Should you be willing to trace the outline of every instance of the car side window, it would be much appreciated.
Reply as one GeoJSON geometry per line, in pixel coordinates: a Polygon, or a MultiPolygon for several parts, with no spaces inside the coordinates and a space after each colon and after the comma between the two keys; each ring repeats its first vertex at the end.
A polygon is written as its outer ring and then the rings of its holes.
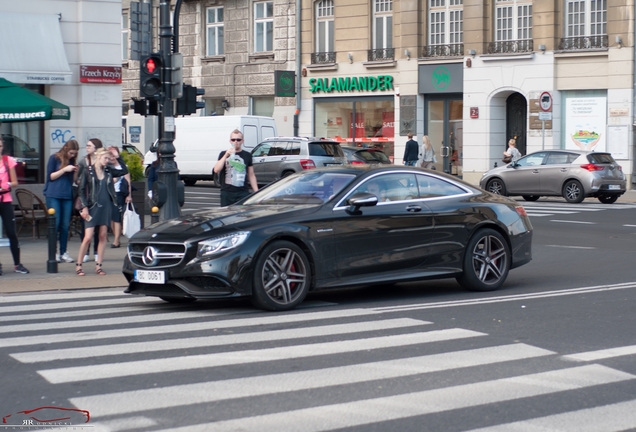
{"type": "Polygon", "coordinates": [[[542,164],[548,152],[540,152],[538,153],[534,153],[526,156],[522,158],[517,161],[517,165],[522,166],[538,166],[542,164]]]}
{"type": "Polygon", "coordinates": [[[296,141],[292,141],[290,144],[290,155],[300,155],[301,153],[301,146],[300,142],[296,141]]]}
{"type": "Polygon", "coordinates": [[[377,196],[379,203],[385,202],[400,201],[418,198],[418,190],[415,175],[411,173],[393,173],[376,176],[369,179],[361,184],[352,192],[353,194],[361,192],[371,193],[377,196]]]}
{"type": "Polygon", "coordinates": [[[420,198],[431,198],[463,194],[467,192],[455,185],[439,178],[425,175],[418,175],[417,178],[420,198]]]}
{"type": "Polygon", "coordinates": [[[268,155],[270,148],[270,144],[268,143],[263,143],[259,145],[253,150],[252,156],[255,157],[263,157],[268,155]]]}
{"type": "Polygon", "coordinates": [[[550,165],[565,164],[569,163],[568,158],[568,154],[564,153],[550,153],[550,154],[547,159],[546,164],[546,165],[550,165]]]}
{"type": "Polygon", "coordinates": [[[285,155],[285,151],[287,144],[287,142],[273,142],[268,155],[269,156],[280,156],[285,155]]]}

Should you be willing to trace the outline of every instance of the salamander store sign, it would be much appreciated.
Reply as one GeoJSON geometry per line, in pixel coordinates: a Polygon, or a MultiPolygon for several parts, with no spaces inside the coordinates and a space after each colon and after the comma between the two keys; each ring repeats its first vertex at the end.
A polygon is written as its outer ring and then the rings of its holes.
{"type": "Polygon", "coordinates": [[[345,77],[319,78],[312,78],[309,80],[310,92],[313,93],[323,92],[327,93],[338,92],[369,91],[388,91],[393,90],[393,76],[381,75],[379,76],[345,77]]]}

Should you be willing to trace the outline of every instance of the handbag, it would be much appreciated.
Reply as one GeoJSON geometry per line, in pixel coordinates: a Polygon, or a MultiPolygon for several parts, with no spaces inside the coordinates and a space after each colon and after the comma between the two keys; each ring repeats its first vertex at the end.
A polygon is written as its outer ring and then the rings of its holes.
{"type": "Polygon", "coordinates": [[[122,233],[127,237],[130,238],[135,234],[141,229],[140,217],[138,213],[136,212],[132,203],[128,203],[122,219],[123,227],[122,233]]]}
{"type": "Polygon", "coordinates": [[[512,162],[512,155],[504,155],[503,159],[502,160],[503,163],[508,163],[512,162]]]}

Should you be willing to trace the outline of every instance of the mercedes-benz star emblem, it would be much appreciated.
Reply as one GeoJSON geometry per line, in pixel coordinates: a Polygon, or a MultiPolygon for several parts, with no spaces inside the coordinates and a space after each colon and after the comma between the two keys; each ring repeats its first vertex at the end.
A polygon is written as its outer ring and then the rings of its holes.
{"type": "Polygon", "coordinates": [[[156,258],[157,253],[157,249],[151,246],[148,246],[144,249],[142,258],[143,262],[146,266],[152,266],[156,265],[158,261],[156,258]]]}

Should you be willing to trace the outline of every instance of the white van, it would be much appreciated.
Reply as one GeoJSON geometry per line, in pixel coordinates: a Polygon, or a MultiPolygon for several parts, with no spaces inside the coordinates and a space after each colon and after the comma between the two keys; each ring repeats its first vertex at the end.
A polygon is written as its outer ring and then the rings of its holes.
{"type": "MultiPolygon", "coordinates": [[[[195,184],[197,180],[214,180],[213,168],[218,159],[220,153],[230,147],[229,139],[232,131],[236,129],[240,130],[244,135],[243,150],[250,151],[266,138],[278,136],[275,121],[272,117],[245,115],[235,115],[231,116],[213,116],[181,117],[175,118],[175,160],[178,165],[181,178],[188,187],[195,184]]],[[[143,163],[147,166],[156,160],[156,152],[150,151],[145,156],[143,163]]]]}

